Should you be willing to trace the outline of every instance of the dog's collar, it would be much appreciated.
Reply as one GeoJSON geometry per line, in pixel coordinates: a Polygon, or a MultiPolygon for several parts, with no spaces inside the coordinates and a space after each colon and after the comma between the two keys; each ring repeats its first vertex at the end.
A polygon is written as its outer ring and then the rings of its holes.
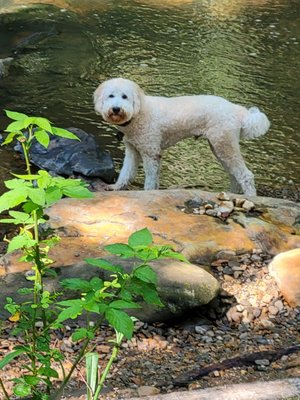
{"type": "Polygon", "coordinates": [[[132,121],[132,119],[131,119],[126,122],[122,124],[118,124],[117,126],[124,127],[128,126],[132,121]]]}

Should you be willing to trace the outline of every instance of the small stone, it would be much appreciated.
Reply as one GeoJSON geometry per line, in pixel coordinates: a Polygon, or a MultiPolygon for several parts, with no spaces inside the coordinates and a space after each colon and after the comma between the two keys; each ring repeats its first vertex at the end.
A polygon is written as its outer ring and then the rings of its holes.
{"type": "Polygon", "coordinates": [[[279,312],[283,310],[284,309],[284,305],[282,301],[281,300],[277,300],[274,304],[274,305],[279,311],[279,312]]]}
{"type": "Polygon", "coordinates": [[[217,210],[213,209],[207,209],[206,212],[206,214],[210,216],[215,216],[213,217],[217,216],[217,210]]]}
{"type": "Polygon", "coordinates": [[[248,211],[252,210],[255,206],[254,203],[248,200],[245,200],[242,206],[244,210],[248,211]]]}
{"type": "Polygon", "coordinates": [[[230,260],[235,258],[236,256],[236,252],[231,250],[220,250],[216,255],[216,259],[219,260],[230,260]]]}
{"type": "Polygon", "coordinates": [[[244,310],[244,306],[240,304],[236,305],[236,310],[239,312],[243,312],[244,310]]]}
{"type": "Polygon", "coordinates": [[[234,205],[239,208],[242,208],[243,204],[246,200],[245,198],[235,198],[234,201],[234,205]]]}
{"type": "Polygon", "coordinates": [[[111,347],[106,345],[99,345],[95,348],[98,350],[96,351],[100,353],[109,354],[111,351],[111,347]]]}
{"type": "Polygon", "coordinates": [[[222,200],[229,201],[230,199],[230,198],[226,192],[221,192],[217,195],[217,199],[222,200]]]}
{"type": "Polygon", "coordinates": [[[266,319],[262,319],[260,322],[260,324],[263,328],[267,329],[271,329],[271,331],[274,327],[274,324],[270,321],[266,319]]]}
{"type": "Polygon", "coordinates": [[[268,309],[270,314],[273,315],[277,315],[279,311],[277,307],[273,306],[270,306],[268,309]]]}
{"type": "Polygon", "coordinates": [[[207,332],[210,328],[210,326],[208,325],[201,325],[199,326],[195,326],[195,332],[199,334],[203,334],[207,332]]]}
{"type": "Polygon", "coordinates": [[[156,395],[160,393],[160,390],[157,388],[153,386],[140,386],[137,390],[139,396],[152,396],[156,395]]]}
{"type": "Polygon", "coordinates": [[[253,309],[253,315],[256,319],[257,318],[261,315],[261,309],[260,309],[256,307],[256,308],[253,309]]]}
{"type": "Polygon", "coordinates": [[[261,366],[268,366],[270,365],[270,361],[267,359],[257,359],[256,361],[255,359],[255,364],[261,366]]]}

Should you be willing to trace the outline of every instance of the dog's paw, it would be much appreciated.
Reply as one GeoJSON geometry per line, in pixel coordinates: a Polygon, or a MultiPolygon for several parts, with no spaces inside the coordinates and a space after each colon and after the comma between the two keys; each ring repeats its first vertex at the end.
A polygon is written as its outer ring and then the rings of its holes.
{"type": "Polygon", "coordinates": [[[106,186],[105,189],[107,191],[115,191],[122,190],[126,189],[126,187],[121,185],[117,183],[113,184],[111,184],[106,186]]]}

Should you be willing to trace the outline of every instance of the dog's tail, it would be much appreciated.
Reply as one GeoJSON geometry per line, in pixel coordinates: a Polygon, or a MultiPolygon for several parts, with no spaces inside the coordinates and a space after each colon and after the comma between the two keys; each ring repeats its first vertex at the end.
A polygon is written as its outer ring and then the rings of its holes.
{"type": "Polygon", "coordinates": [[[265,114],[260,111],[257,107],[251,107],[248,111],[244,118],[242,122],[241,137],[245,139],[254,139],[263,135],[267,132],[270,126],[270,122],[265,114]]]}

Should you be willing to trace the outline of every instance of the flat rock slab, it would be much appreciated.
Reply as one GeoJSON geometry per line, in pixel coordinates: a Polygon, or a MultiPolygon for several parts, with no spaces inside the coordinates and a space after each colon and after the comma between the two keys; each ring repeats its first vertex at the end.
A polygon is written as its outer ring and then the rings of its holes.
{"type": "Polygon", "coordinates": [[[280,380],[268,382],[255,382],[233,385],[229,385],[201,390],[173,392],[168,394],[142,397],[136,398],[131,398],[130,400],[197,400],[271,400],[300,399],[300,378],[293,378],[295,379],[280,380]]]}
{"type": "MultiPolygon", "coordinates": [[[[96,193],[94,199],[63,199],[48,210],[50,228],[55,230],[62,238],[60,244],[50,251],[51,257],[56,261],[54,266],[68,266],[76,264],[87,257],[98,257],[104,255],[103,248],[106,244],[121,242],[127,242],[128,237],[135,231],[146,227],[152,232],[155,244],[171,244],[175,250],[181,252],[191,261],[196,261],[201,264],[207,264],[214,260],[217,253],[222,250],[230,250],[240,254],[251,251],[255,248],[275,255],[280,252],[300,247],[299,225],[300,205],[290,201],[260,197],[251,198],[255,205],[254,211],[249,213],[233,212],[225,222],[218,218],[207,215],[188,214],[182,211],[186,201],[191,200],[218,201],[215,194],[198,190],[165,190],[163,191],[132,191],[104,192],[96,193]]],[[[17,262],[16,255],[3,256],[0,262],[0,275],[28,269],[28,265],[17,262]]],[[[237,198],[235,194],[230,198],[237,198]]]]}

